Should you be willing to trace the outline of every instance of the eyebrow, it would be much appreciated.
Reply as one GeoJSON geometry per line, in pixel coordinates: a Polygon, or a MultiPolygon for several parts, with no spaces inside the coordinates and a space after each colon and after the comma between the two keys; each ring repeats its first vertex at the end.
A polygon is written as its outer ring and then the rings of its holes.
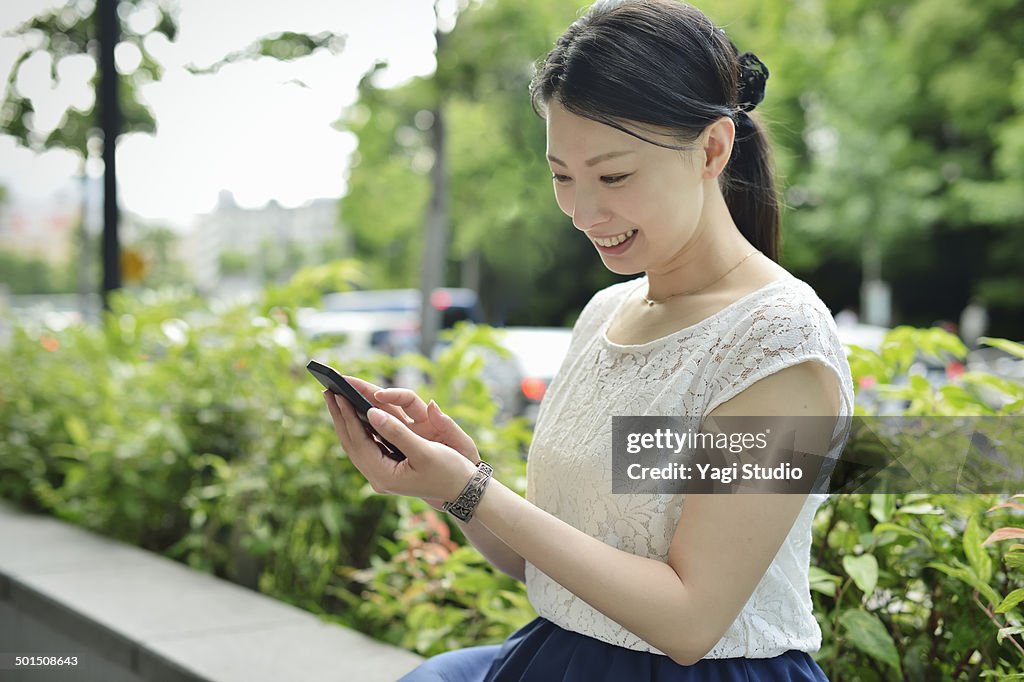
{"type": "MultiPolygon", "coordinates": [[[[615,151],[602,154],[585,161],[585,166],[590,167],[607,160],[621,156],[635,153],[635,151],[627,150],[629,151],[615,151]]],[[[547,158],[551,162],[567,168],[567,164],[548,153],[547,158]]]]}

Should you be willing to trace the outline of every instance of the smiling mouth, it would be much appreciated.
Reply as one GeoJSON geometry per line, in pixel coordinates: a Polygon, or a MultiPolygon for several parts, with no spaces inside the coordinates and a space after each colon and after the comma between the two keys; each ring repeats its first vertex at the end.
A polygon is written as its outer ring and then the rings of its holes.
{"type": "Polygon", "coordinates": [[[613,247],[626,241],[635,234],[637,230],[633,228],[624,233],[608,238],[593,238],[593,241],[600,246],[607,247],[613,247]]]}

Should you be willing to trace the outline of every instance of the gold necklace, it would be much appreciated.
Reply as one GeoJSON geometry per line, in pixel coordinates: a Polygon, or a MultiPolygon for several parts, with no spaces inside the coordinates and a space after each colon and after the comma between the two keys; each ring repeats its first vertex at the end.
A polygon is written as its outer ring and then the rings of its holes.
{"type": "Polygon", "coordinates": [[[653,300],[645,296],[641,296],[648,307],[652,307],[656,304],[660,304],[672,298],[680,296],[693,294],[701,291],[709,287],[718,282],[737,268],[750,257],[759,251],[756,249],[749,253],[727,271],[712,281],[698,288],[672,294],[659,300],[653,300]]]}

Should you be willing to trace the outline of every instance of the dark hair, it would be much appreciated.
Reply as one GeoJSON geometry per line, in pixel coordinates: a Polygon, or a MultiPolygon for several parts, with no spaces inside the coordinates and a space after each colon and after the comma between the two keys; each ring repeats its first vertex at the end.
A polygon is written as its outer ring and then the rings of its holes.
{"type": "Polygon", "coordinates": [[[763,125],[745,112],[758,102],[740,102],[741,68],[736,47],[710,19],[694,7],[672,0],[603,0],[596,3],[564,32],[538,69],[529,88],[534,111],[543,119],[552,96],[569,112],[615,127],[640,139],[666,148],[687,149],[708,125],[726,115],[738,124],[732,156],[721,177],[723,196],[740,232],[760,251],[777,263],[780,225],[779,203],[775,188],[770,147],[763,125]],[[637,123],[671,130],[684,146],[676,147],[653,141],[637,132],[637,123]]]}

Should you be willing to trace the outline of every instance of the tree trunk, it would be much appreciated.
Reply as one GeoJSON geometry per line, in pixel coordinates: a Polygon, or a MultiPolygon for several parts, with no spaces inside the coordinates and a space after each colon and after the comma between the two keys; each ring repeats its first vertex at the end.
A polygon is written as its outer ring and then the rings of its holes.
{"type": "MultiPolygon", "coordinates": [[[[432,194],[426,218],[421,276],[420,352],[428,358],[431,354],[440,328],[441,314],[431,303],[432,290],[444,285],[448,234],[447,184],[445,154],[445,132],[442,102],[443,97],[437,88],[435,104],[432,111],[433,121],[431,132],[431,141],[434,154],[434,161],[431,171],[432,194]]],[[[438,27],[435,32],[437,54],[440,59],[443,35],[438,27]]],[[[439,87],[435,74],[435,88],[439,87]]],[[[435,3],[435,16],[438,9],[435,3]]]]}
{"type": "Polygon", "coordinates": [[[117,11],[118,0],[99,0],[97,10],[99,45],[99,78],[97,102],[99,106],[101,126],[103,133],[104,194],[102,255],[103,261],[103,282],[102,286],[103,308],[109,310],[109,293],[121,287],[120,247],[118,233],[118,213],[115,158],[116,145],[121,125],[121,116],[118,92],[118,77],[114,57],[115,48],[120,39],[117,11]]]}

